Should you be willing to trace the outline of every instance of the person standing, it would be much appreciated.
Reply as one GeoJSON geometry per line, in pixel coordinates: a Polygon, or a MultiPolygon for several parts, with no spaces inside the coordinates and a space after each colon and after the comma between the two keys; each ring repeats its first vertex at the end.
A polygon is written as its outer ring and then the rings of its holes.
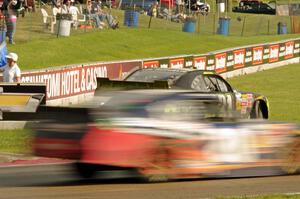
{"type": "Polygon", "coordinates": [[[14,39],[14,35],[16,31],[17,14],[16,14],[21,2],[17,0],[4,0],[1,9],[5,17],[5,19],[7,30],[7,35],[6,35],[9,39],[9,43],[11,44],[15,44],[14,39]]]}
{"type": "Polygon", "coordinates": [[[11,83],[16,82],[20,82],[21,80],[21,71],[17,64],[18,57],[19,56],[15,53],[12,52],[7,55],[6,54],[7,61],[7,65],[6,65],[2,68],[0,68],[0,69],[3,73],[3,82],[7,82],[11,83]]]}

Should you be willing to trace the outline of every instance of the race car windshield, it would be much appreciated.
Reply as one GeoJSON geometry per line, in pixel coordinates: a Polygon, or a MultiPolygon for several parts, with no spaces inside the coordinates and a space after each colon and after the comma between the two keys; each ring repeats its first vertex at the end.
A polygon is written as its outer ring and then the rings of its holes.
{"type": "Polygon", "coordinates": [[[180,71],[176,70],[172,71],[154,70],[138,70],[125,79],[125,81],[129,81],[146,82],[153,82],[157,80],[163,80],[176,79],[186,72],[182,71],[180,71]]]}

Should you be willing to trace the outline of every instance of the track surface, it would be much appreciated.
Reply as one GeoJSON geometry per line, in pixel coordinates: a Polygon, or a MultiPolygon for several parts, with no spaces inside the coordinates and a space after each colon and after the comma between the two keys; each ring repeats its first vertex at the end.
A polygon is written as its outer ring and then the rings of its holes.
{"type": "Polygon", "coordinates": [[[101,198],[114,199],[148,199],[153,198],[157,199],[180,198],[188,199],[195,198],[205,198],[221,196],[237,196],[250,195],[300,192],[300,175],[257,178],[225,179],[215,179],[207,180],[207,179],[188,181],[182,181],[163,183],[155,183],[151,184],[139,183],[133,180],[105,180],[97,178],[92,180],[86,181],[81,180],[74,176],[72,170],[70,170],[70,165],[62,164],[58,165],[37,166],[25,167],[0,168],[0,198],[10,199],[21,198],[41,199],[60,198],[68,199],[79,198],[97,199],[101,198]]]}

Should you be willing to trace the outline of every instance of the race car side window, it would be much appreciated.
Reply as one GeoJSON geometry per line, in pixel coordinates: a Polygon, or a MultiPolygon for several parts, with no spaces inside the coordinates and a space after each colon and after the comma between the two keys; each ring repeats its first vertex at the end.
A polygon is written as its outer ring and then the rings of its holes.
{"type": "Polygon", "coordinates": [[[199,76],[196,76],[193,80],[191,84],[191,88],[195,90],[206,92],[209,91],[206,87],[206,84],[205,83],[202,75],[197,75],[199,76]]]}
{"type": "Polygon", "coordinates": [[[206,85],[206,87],[209,91],[214,92],[219,91],[216,83],[212,81],[212,79],[207,76],[204,76],[204,80],[206,85]]]}
{"type": "Polygon", "coordinates": [[[222,93],[223,92],[233,92],[231,86],[222,78],[218,76],[215,76],[215,77],[217,80],[219,87],[222,93]]]}
{"type": "Polygon", "coordinates": [[[229,91],[225,83],[219,79],[216,79],[219,86],[220,91],[223,92],[229,92],[229,91]]]}
{"type": "Polygon", "coordinates": [[[212,84],[218,89],[215,91],[224,92],[230,92],[232,91],[230,87],[223,79],[218,76],[209,76],[207,77],[211,80],[212,84]]]}

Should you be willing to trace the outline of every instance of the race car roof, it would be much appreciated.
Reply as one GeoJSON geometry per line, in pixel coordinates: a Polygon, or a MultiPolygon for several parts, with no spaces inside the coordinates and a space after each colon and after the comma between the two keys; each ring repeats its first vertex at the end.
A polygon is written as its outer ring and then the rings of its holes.
{"type": "Polygon", "coordinates": [[[202,70],[197,70],[189,68],[174,69],[170,68],[146,68],[144,69],[139,69],[135,71],[130,74],[125,78],[124,77],[124,81],[146,82],[152,82],[156,81],[171,80],[169,79],[175,80],[188,73],[207,74],[215,74],[215,72],[214,71],[202,70]]]}

